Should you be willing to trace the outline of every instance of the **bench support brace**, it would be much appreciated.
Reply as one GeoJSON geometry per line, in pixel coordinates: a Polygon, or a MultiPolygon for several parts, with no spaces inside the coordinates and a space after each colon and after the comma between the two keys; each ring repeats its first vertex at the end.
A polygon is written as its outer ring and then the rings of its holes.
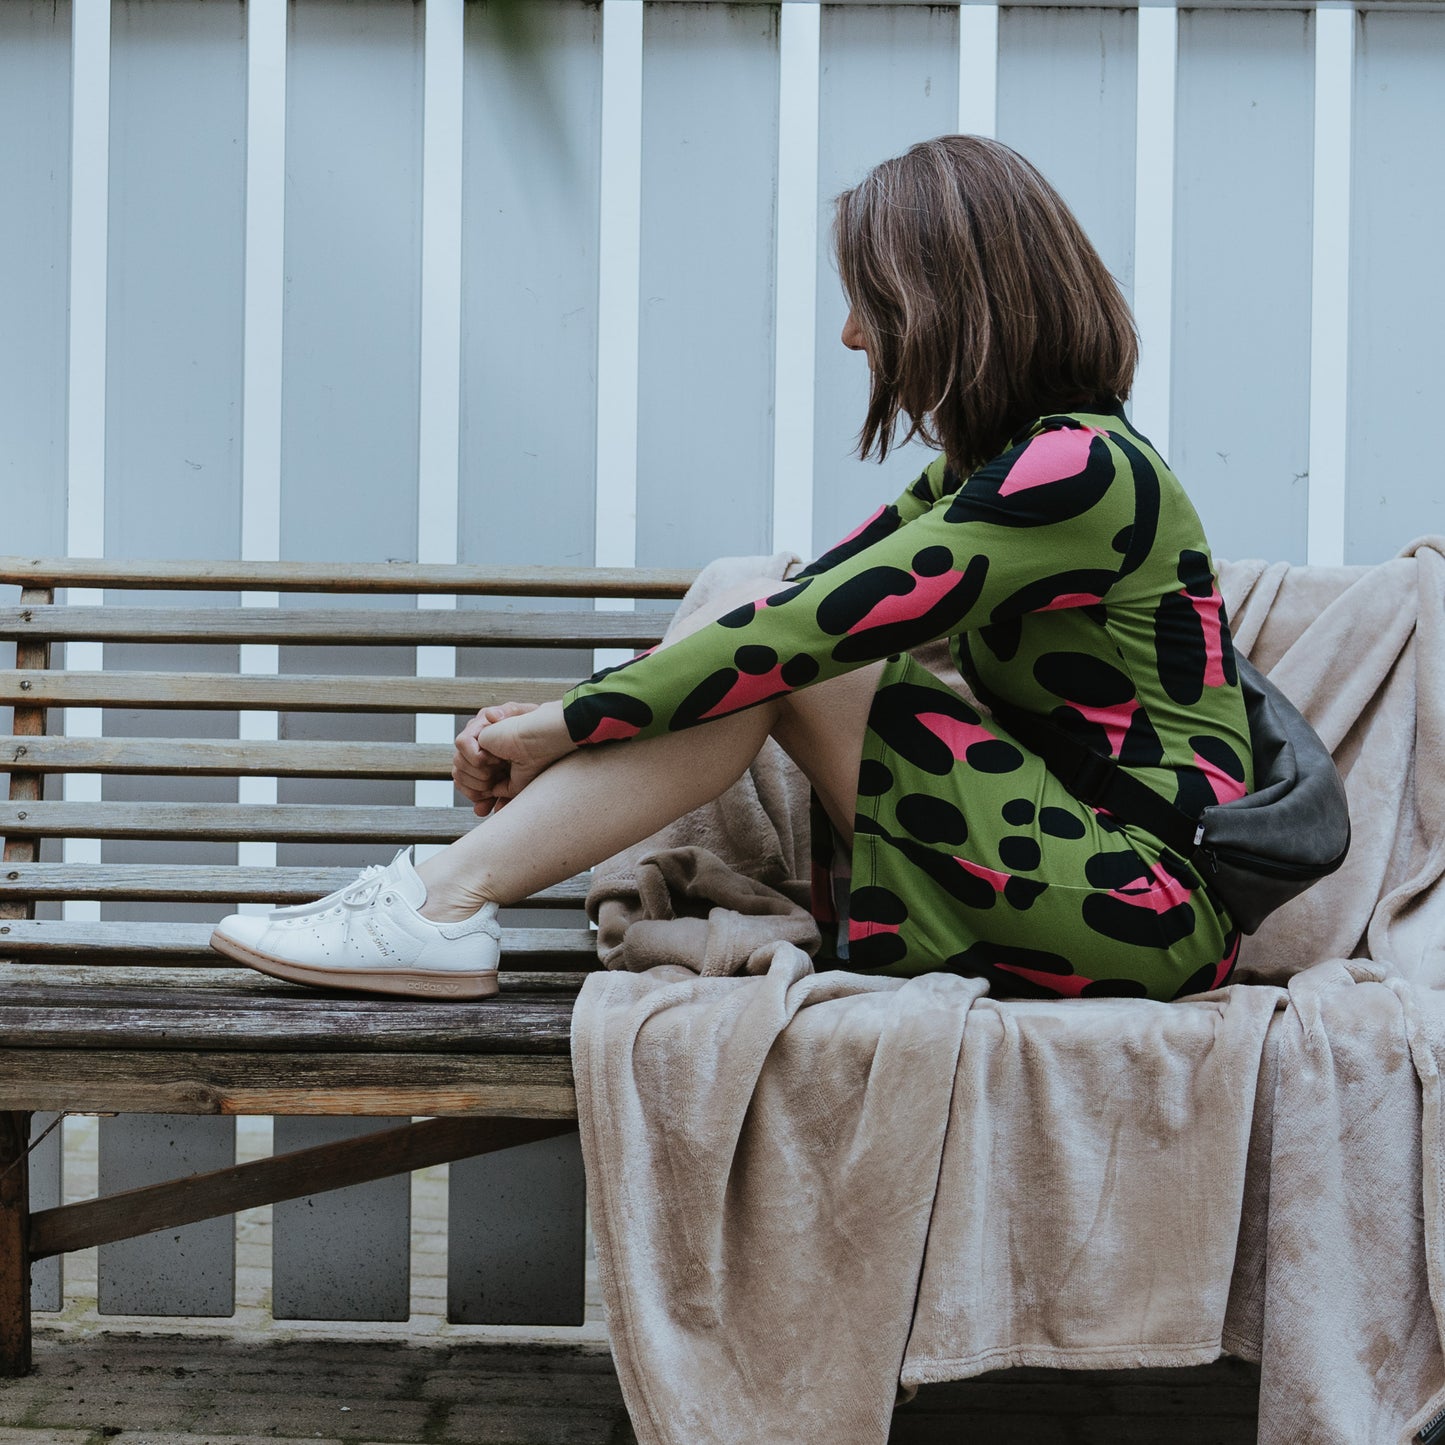
{"type": "Polygon", "coordinates": [[[30,1117],[29,1112],[0,1112],[0,1377],[25,1375],[31,1368],[31,1345],[28,1153],[30,1117]]]}
{"type": "MultiPolygon", "coordinates": [[[[490,1118],[438,1118],[193,1176],[36,1212],[30,1219],[27,1237],[22,1216],[19,1237],[28,1244],[29,1258],[39,1259],[192,1223],[245,1209],[345,1187],[576,1131],[575,1121],[490,1118]]],[[[0,1214],[0,1279],[8,1282],[5,1222],[0,1214]]],[[[0,1168],[4,1157],[0,1141],[0,1168]]]]}

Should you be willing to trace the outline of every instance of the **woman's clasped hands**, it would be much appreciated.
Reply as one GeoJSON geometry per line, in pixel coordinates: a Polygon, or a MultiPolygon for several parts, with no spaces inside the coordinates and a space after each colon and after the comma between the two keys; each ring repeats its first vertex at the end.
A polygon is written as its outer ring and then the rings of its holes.
{"type": "Polygon", "coordinates": [[[452,773],[456,789],[473,804],[473,811],[482,818],[504,805],[554,762],[576,748],[565,725],[560,701],[543,704],[509,702],[480,709],[456,737],[452,773]]]}

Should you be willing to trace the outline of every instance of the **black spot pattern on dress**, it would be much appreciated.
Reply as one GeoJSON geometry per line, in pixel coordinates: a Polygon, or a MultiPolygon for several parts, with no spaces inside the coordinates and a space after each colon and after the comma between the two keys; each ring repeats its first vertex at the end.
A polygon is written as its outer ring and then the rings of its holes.
{"type": "Polygon", "coordinates": [[[886,765],[877,759],[865,758],[860,764],[856,790],[860,796],[873,797],[885,795],[894,785],[894,775],[886,765]]]}
{"type": "Polygon", "coordinates": [[[997,902],[998,890],[990,880],[971,871],[955,858],[948,854],[923,845],[909,837],[884,834],[888,842],[921,871],[944,889],[948,894],[968,908],[981,911],[992,909],[997,902]]]}
{"type": "Polygon", "coordinates": [[[961,810],[945,799],[932,795],[911,792],[898,800],[896,812],[900,825],[924,843],[958,846],[967,841],[968,831],[965,817],[961,810]]]}
{"type": "Polygon", "coordinates": [[[1076,652],[1049,652],[1041,655],[1034,664],[1034,678],[1047,690],[1069,703],[1079,703],[1092,708],[1121,706],[1136,696],[1133,682],[1127,674],[1100,658],[1076,652]]]}
{"type": "Polygon", "coordinates": [[[1116,573],[1097,569],[1070,569],[1024,584],[996,605],[990,619],[995,622],[1026,613],[1048,610],[1060,600],[1074,597],[1101,598],[1115,581],[1116,573]]]}
{"type": "Polygon", "coordinates": [[[1081,997],[1147,997],[1148,991],[1143,983],[1133,979],[1120,977],[1090,981],[1081,991],[1081,997]]]}
{"type": "Polygon", "coordinates": [[[1195,911],[1187,902],[1157,913],[1141,904],[1134,904],[1106,893],[1091,893],[1084,897],[1081,910],[1084,922],[1098,933],[1120,942],[1148,948],[1167,947],[1190,935],[1196,927],[1195,911]]]}
{"type": "Polygon", "coordinates": [[[849,915],[852,920],[878,923],[888,925],[901,925],[908,918],[908,910],[903,900],[895,893],[890,890],[879,886],[865,885],[852,890],[850,894],[849,915]]]}
{"type": "Polygon", "coordinates": [[[1131,531],[1117,575],[1120,580],[1131,575],[1139,569],[1154,550],[1158,535],[1161,501],[1159,478],[1154,468],[1140,450],[1126,437],[1116,434],[1114,439],[1128,461],[1135,490],[1135,513],[1131,531]]]}
{"type": "MultiPolygon", "coordinates": [[[[833,659],[842,663],[875,658],[882,653],[907,650],[953,630],[977,602],[985,583],[990,559],[980,553],[969,560],[962,573],[916,574],[891,566],[871,568],[838,584],[818,605],[817,620],[824,631],[840,638],[831,651],[833,659]],[[953,580],[940,590],[936,579],[945,575],[953,580]]],[[[933,565],[934,548],[924,548],[914,558],[915,569],[921,556],[925,565],[933,565]]]]}
{"type": "Polygon", "coordinates": [[[783,681],[791,688],[800,688],[805,686],[816,678],[821,670],[818,662],[808,653],[799,653],[782,666],[780,675],[783,681]]]}
{"type": "MultiPolygon", "coordinates": [[[[1036,813],[1035,805],[1031,800],[1024,798],[1013,798],[1002,804],[1001,815],[1005,822],[1017,827],[1025,826],[1034,821],[1036,813]]],[[[1058,810],[1044,809],[1045,813],[1058,810]]],[[[1045,824],[1044,831],[1050,831],[1045,824]]]]}
{"type": "Polygon", "coordinates": [[[1079,839],[1085,836],[1087,829],[1082,819],[1070,811],[1056,807],[1050,806],[1042,809],[1039,815],[1039,826],[1045,834],[1064,839],[1079,839]]]}
{"type": "Polygon", "coordinates": [[[984,521],[1003,527],[1027,527],[1047,525],[1080,517],[1099,503],[1116,480],[1116,468],[1107,443],[1098,435],[1091,437],[1083,469],[1071,476],[1006,496],[1000,494],[1012,470],[1036,438],[1031,438],[975,471],[952,499],[946,515],[948,522],[984,521]]]}
{"type": "Polygon", "coordinates": [[[1022,835],[1012,835],[1000,839],[998,845],[998,855],[1006,870],[1032,871],[1038,868],[1042,857],[1040,845],[1033,837],[1022,835]]]}
{"type": "Polygon", "coordinates": [[[778,666],[778,654],[770,647],[758,645],[743,645],[734,652],[734,662],[740,672],[752,675],[763,675],[778,666]]]}
{"type": "Polygon", "coordinates": [[[1041,880],[1029,879],[1017,876],[1011,876],[1003,889],[1003,896],[1008,903],[1019,911],[1026,911],[1047,889],[1048,885],[1041,880]]]}
{"type": "Polygon", "coordinates": [[[1091,887],[1105,891],[1125,888],[1131,885],[1139,885],[1149,880],[1148,868],[1137,855],[1130,850],[1123,851],[1096,853],[1086,860],[1084,869],[1086,879],[1091,887]]]}
{"type": "Polygon", "coordinates": [[[645,727],[653,718],[652,709],[645,703],[628,694],[604,692],[586,694],[572,700],[564,709],[564,720],[573,739],[589,739],[607,720],[615,720],[631,727],[645,727]]]}
{"type": "Polygon", "coordinates": [[[1161,684],[1172,701],[1187,706],[1197,703],[1203,695],[1207,658],[1203,625],[1196,610],[1186,597],[1177,592],[1168,592],[1161,597],[1155,609],[1154,628],[1156,663],[1161,684]]]}
{"type": "Polygon", "coordinates": [[[978,636],[998,661],[1006,663],[1012,661],[1017,654],[1022,638],[1022,617],[1014,617],[986,624],[978,629],[978,636]]]}

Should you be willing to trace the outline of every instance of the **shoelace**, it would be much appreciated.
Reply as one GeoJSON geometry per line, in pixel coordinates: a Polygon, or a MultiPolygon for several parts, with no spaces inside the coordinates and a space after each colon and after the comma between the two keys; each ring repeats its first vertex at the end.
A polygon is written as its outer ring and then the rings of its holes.
{"type": "Polygon", "coordinates": [[[271,915],[273,919],[294,919],[320,915],[346,903],[359,890],[370,888],[370,895],[365,901],[370,902],[379,890],[380,876],[389,865],[372,864],[364,868],[357,878],[343,888],[310,903],[287,906],[273,910],[271,915]]]}
{"type": "Polygon", "coordinates": [[[339,904],[348,909],[359,910],[370,906],[376,899],[386,881],[382,876],[385,870],[377,865],[372,865],[347,887],[340,891],[337,900],[339,904]]]}

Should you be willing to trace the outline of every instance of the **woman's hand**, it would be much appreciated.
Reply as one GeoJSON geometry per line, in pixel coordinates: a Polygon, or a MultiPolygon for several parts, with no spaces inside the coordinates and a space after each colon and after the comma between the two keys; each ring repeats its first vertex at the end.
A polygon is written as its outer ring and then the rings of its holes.
{"type": "Polygon", "coordinates": [[[457,736],[452,775],[458,791],[472,802],[475,814],[485,817],[516,795],[551,763],[575,749],[563,721],[560,701],[541,705],[511,702],[482,709],[457,736]]]}

